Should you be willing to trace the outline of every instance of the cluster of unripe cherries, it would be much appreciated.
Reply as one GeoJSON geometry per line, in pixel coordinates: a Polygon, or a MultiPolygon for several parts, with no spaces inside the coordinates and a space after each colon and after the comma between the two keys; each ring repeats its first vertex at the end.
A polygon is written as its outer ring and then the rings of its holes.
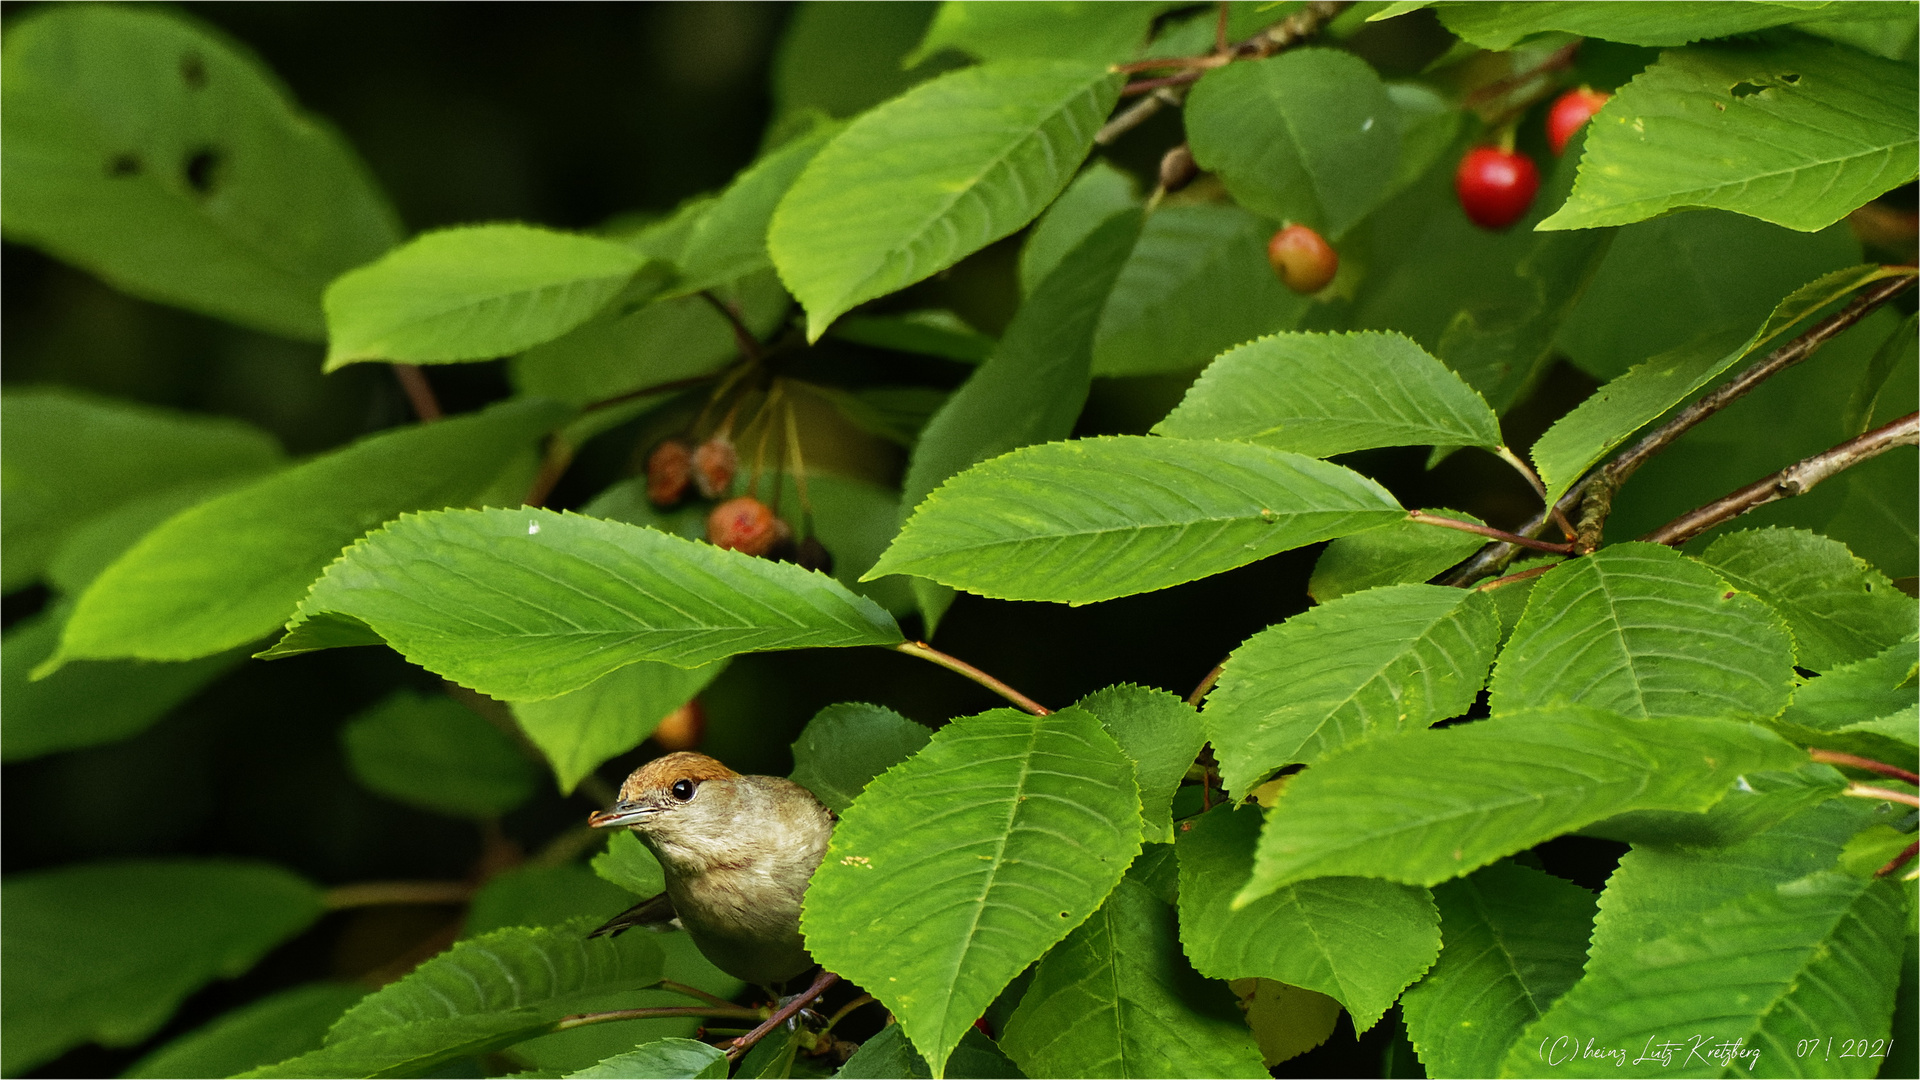
{"type": "MultiPolygon", "coordinates": [[[[1455,191],[1466,216],[1481,228],[1500,231],[1526,215],[1539,187],[1539,174],[1531,158],[1507,148],[1484,144],[1473,148],[1461,159],[1455,174],[1455,191]]],[[[1317,293],[1332,281],[1338,270],[1338,254],[1317,231],[1298,222],[1279,229],[1268,244],[1268,256],[1273,269],[1287,287],[1300,294],[1317,293]]],[[[1575,132],[1610,98],[1606,93],[1583,87],[1563,93],[1550,108],[1545,125],[1548,142],[1553,154],[1560,155],[1575,132]]]]}
{"type": "Polygon", "coordinates": [[[808,569],[831,573],[832,558],[818,538],[810,534],[796,543],[792,528],[768,506],[751,494],[724,499],[732,487],[739,463],[735,446],[725,434],[716,434],[693,448],[680,438],[667,438],[654,447],[647,460],[647,497],[654,506],[665,509],[678,505],[692,489],[705,499],[723,499],[707,515],[707,540],[715,546],[753,556],[795,562],[808,569]]]}

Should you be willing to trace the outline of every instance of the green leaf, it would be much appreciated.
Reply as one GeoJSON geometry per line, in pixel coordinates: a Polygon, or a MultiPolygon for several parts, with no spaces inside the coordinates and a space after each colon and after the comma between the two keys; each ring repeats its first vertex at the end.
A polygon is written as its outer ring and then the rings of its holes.
{"type": "MultiPolygon", "coordinates": [[[[1461,530],[1429,526],[1407,518],[1366,531],[1335,539],[1320,554],[1307,587],[1308,594],[1323,604],[1350,594],[1385,585],[1425,582],[1465,559],[1486,543],[1485,539],[1461,530]]],[[[1441,507],[1425,512],[1485,525],[1477,516],[1441,507]]]]}
{"type": "Polygon", "coordinates": [[[1743,340],[1738,329],[1711,333],[1639,364],[1609,383],[1557,421],[1529,450],[1551,497],[1558,498],[1591,466],[1642,428],[1686,400],[1732,366],[1773,340],[1795,323],[1853,291],[1890,274],[1886,268],[1868,265],[1833,272],[1805,285],[1777,304],[1764,325],[1743,340]]]}
{"type": "Polygon", "coordinates": [[[766,246],[767,231],[776,206],[805,167],[839,129],[839,124],[826,124],[776,149],[742,172],[694,223],[675,262],[679,273],[669,295],[686,295],[718,287],[773,267],[766,246]]]}
{"type": "Polygon", "coordinates": [[[323,336],[321,293],[331,278],[382,253],[400,237],[396,216],[351,148],[327,123],[298,110],[276,78],[242,46],[178,13],[159,9],[84,6],[41,9],[10,24],[1,65],[0,102],[9,118],[0,146],[9,188],[3,219],[8,239],[33,244],[131,294],[288,336],[315,341],[323,336]]]}
{"type": "Polygon", "coordinates": [[[1219,762],[1222,783],[1238,798],[1284,765],[1315,762],[1328,753],[1368,739],[1418,729],[1468,712],[1485,681],[1499,638],[1499,622],[1490,598],[1470,590],[1420,584],[1373,588],[1309,610],[1246,640],[1227,660],[1202,716],[1219,762]]]}
{"type": "Polygon", "coordinates": [[[1140,848],[1140,804],[1131,763],[1090,713],[1070,708],[1040,718],[1005,708],[953,721],[907,762],[874,779],[844,814],[808,891],[801,927],[816,960],[875,994],[894,1014],[938,1075],[972,1023],[1011,980],[1095,912],[1140,848]]]}
{"type": "Polygon", "coordinates": [[[1764,322],[1782,296],[1825,274],[1846,268],[1860,261],[1859,242],[1844,224],[1808,235],[1744,216],[1717,210],[1701,210],[1621,226],[1590,283],[1557,333],[1556,344],[1581,369],[1604,381],[1615,378],[1642,361],[1717,333],[1744,330],[1764,322]]]}
{"type": "Polygon", "coordinates": [[[420,363],[442,363],[494,359],[549,341],[584,323],[611,300],[639,270],[644,260],[632,249],[611,241],[511,223],[444,229],[419,236],[375,262],[343,275],[328,287],[325,299],[329,344],[325,371],[368,360],[420,363]]]}
{"type": "Polygon", "coordinates": [[[1377,1022],[1401,991],[1425,972],[1441,949],[1439,915],[1427,890],[1363,877],[1324,878],[1285,887],[1236,908],[1232,898],[1251,872],[1262,815],[1258,809],[1219,807],[1184,826],[1179,837],[1181,939],[1197,970],[1213,978],[1262,977],[1323,993],[1339,1001],[1353,1017],[1356,1030],[1364,1032],[1377,1022]]]}
{"type": "Polygon", "coordinates": [[[1561,706],[1460,726],[1371,740],[1324,760],[1289,781],[1261,839],[1253,877],[1233,902],[1245,905],[1291,882],[1332,875],[1366,874],[1417,885],[1434,885],[1573,829],[1634,810],[1706,811],[1746,772],[1792,769],[1805,762],[1804,753],[1762,727],[1738,721],[1674,718],[1639,720],[1585,708],[1561,706]]]}
{"type": "Polygon", "coordinates": [[[1100,158],[1087,165],[1038,219],[1021,250],[1019,274],[1022,296],[1031,295],[1073,249],[1077,248],[1098,227],[1118,213],[1143,206],[1134,177],[1100,158]]]}
{"type": "Polygon", "coordinates": [[[1261,338],[1223,353],[1204,372],[1175,409],[1152,432],[1171,437],[1240,440],[1317,457],[1387,446],[1432,445],[1502,446],[1498,420],[1484,400],[1451,371],[1405,336],[1389,333],[1364,332],[1343,334],[1285,333],[1261,338]]]}
{"type": "Polygon", "coordinates": [[[1911,64],[1881,59],[1844,46],[1802,38],[1769,45],[1729,44],[1671,50],[1620,90],[1593,119],[1578,179],[1566,204],[1539,225],[1542,230],[1590,228],[1626,224],[1683,208],[1712,207],[1744,214],[1804,232],[1821,230],[1885,191],[1912,180],[1920,169],[1920,146],[1913,98],[1920,87],[1911,64]]]}
{"type": "Polygon", "coordinates": [[[1054,0],[1017,4],[953,0],[941,4],[920,45],[902,62],[909,67],[949,47],[984,61],[1015,59],[1069,59],[1101,64],[1116,63],[1137,54],[1155,17],[1175,4],[1159,2],[1087,2],[1083,0],[1054,0]]]}
{"type": "Polygon", "coordinates": [[[726,1080],[729,1060],[722,1051],[706,1043],[684,1038],[667,1038],[645,1044],[634,1051],[609,1058],[590,1068],[567,1074],[569,1080],[599,1080],[603,1078],[691,1078],[695,1080],[726,1080]]]}
{"type": "Polygon", "coordinates": [[[183,999],[215,979],[239,976],[277,945],[303,930],[322,914],[320,890],[287,871],[264,863],[204,860],[148,860],[90,864],[8,877],[0,891],[6,917],[0,925],[0,948],[6,956],[7,978],[0,992],[6,1034],[1,1069],[15,1076],[88,1041],[119,1047],[139,1045],[163,1026],[183,999]]]}
{"type": "Polygon", "coordinates": [[[1910,313],[1876,351],[1864,375],[1849,398],[1841,426],[1850,437],[1862,434],[1871,426],[1876,415],[1881,411],[1880,398],[1887,390],[1896,371],[1910,371],[1915,368],[1920,350],[1920,315],[1910,313]]]}
{"type": "MultiPolygon", "coordinates": [[[[871,1078],[875,1080],[891,1080],[904,1077],[916,1080],[931,1080],[933,1074],[924,1059],[907,1039],[902,1025],[890,1024],[862,1045],[835,1076],[841,1078],[871,1078]]],[[[1003,1054],[994,1042],[976,1030],[968,1029],[946,1064],[945,1076],[954,1080],[966,1078],[1021,1080],[1025,1074],[1003,1054]]]]}
{"type": "MultiPolygon", "coordinates": [[[[1090,386],[1093,339],[1103,305],[1139,233],[1142,217],[1137,211],[1122,211],[1097,227],[1061,259],[1057,267],[1022,304],[991,357],[958,388],[928,422],[913,449],[901,496],[899,521],[903,524],[935,487],[969,467],[1017,448],[1068,437],[1083,407],[1090,386]]],[[[930,634],[952,595],[922,596],[921,610],[930,634]]]]}
{"type": "Polygon", "coordinates": [[[432,811],[481,818],[494,818],[519,806],[535,793],[538,775],[511,737],[445,694],[423,694],[402,688],[348,722],[340,733],[347,757],[358,779],[372,790],[405,803],[432,811]]]}
{"type": "Polygon", "coordinates": [[[581,688],[627,664],[644,659],[695,668],[738,653],[774,649],[895,644],[902,638],[886,612],[820,574],[628,525],[534,508],[439,512],[408,515],[363,539],[326,570],[288,624],[288,634],[264,657],[277,658],[320,647],[308,625],[318,617],[359,619],[409,660],[481,693],[506,701],[538,701],[581,688]]]}
{"type": "Polygon", "coordinates": [[[376,434],[192,507],[152,530],[96,578],[78,600],[56,655],[36,675],[70,660],[124,658],[179,660],[205,656],[254,641],[285,621],[310,583],[356,538],[405,511],[462,504],[483,494],[514,460],[529,453],[534,437],[564,417],[566,411],[544,401],[516,401],[466,416],[376,434]]]}
{"type": "Polygon", "coordinates": [[[597,875],[642,898],[650,898],[664,891],[664,873],[655,857],[637,837],[628,830],[618,832],[609,840],[607,849],[592,859],[591,867],[597,875]]]}
{"type": "Polygon", "coordinates": [[[552,698],[515,703],[513,713],[523,731],[548,760],[561,794],[569,794],[604,762],[632,750],[648,737],[665,717],[688,702],[725,669],[724,660],[689,670],[664,663],[639,661],[614,670],[581,688],[552,698]]]}
{"type": "Polygon", "coordinates": [[[1238,203],[1269,218],[1306,223],[1335,241],[1390,195],[1401,151],[1400,117],[1382,81],[1367,62],[1348,52],[1313,48],[1292,50],[1268,59],[1226,65],[1206,73],[1194,87],[1186,105],[1187,132],[1196,164],[1219,176],[1238,203]]]}
{"type": "Polygon", "coordinates": [[[1916,674],[1920,672],[1913,636],[1869,658],[1840,666],[1801,687],[1781,719],[1817,730],[1837,730],[1866,719],[1889,715],[1913,705],[1916,674]]]}
{"type": "Polygon", "coordinates": [[[1184,371],[1200,366],[1227,348],[1294,325],[1309,307],[1309,301],[1285,288],[1271,270],[1265,252],[1273,225],[1232,204],[1165,206],[1149,216],[1106,305],[1096,337],[1093,371],[1102,376],[1144,375],[1184,371]]]}
{"type": "Polygon", "coordinates": [[[0,587],[12,592],[42,577],[68,539],[115,509],[174,488],[192,491],[270,470],[285,460],[272,436],[235,420],[175,412],[56,387],[34,387],[0,394],[0,549],[0,587]]]}
{"type": "Polygon", "coordinates": [[[1266,1077],[1259,1050],[1227,986],[1199,977],[1180,952],[1177,918],[1171,906],[1129,876],[1116,887],[1098,911],[1041,960],[1000,1041],[1005,1051],[1031,1076],[1068,1077],[1207,1076],[1266,1077]]]}
{"type": "Polygon", "coordinates": [[[1683,45],[1699,40],[1747,33],[1776,26],[1844,15],[1847,5],[1831,3],[1667,3],[1652,9],[1625,2],[1458,2],[1431,4],[1448,30],[1481,48],[1503,52],[1533,34],[1555,31],[1643,46],[1660,47],[1683,45]]]}
{"type": "Polygon", "coordinates": [[[1348,469],[1255,445],[1131,436],[1091,438],[1024,448],[974,467],[953,478],[926,499],[867,577],[906,572],[993,598],[1086,603],[1163,588],[1232,569],[1277,552],[1365,529],[1404,514],[1383,488],[1348,469]]]}
{"type": "Polygon", "coordinates": [[[1504,860],[1433,889],[1445,945],[1431,971],[1401,999],[1408,1033],[1426,1069],[1439,1076],[1493,1076],[1510,1044],[1580,977],[1597,898],[1586,889],[1538,870],[1504,860]]]}
{"type": "Polygon", "coordinates": [[[931,730],[881,706],[859,703],[827,705],[810,720],[792,747],[795,766],[791,778],[810,791],[831,810],[843,813],[874,778],[913,756],[933,738],[931,730]]]}
{"type": "Polygon", "coordinates": [[[1830,1031],[1846,1030],[1869,1042],[1886,1036],[1910,916],[1898,885],[1829,870],[1847,834],[1858,829],[1862,807],[1836,807],[1837,800],[1814,808],[1736,848],[1706,854],[1681,852],[1639,847],[1624,859],[1603,896],[1586,973],[1508,1052],[1503,1071],[1510,1076],[1538,1073],[1544,1051],[1558,1051],[1554,1072],[1592,1076],[1615,1071],[1611,1059],[1574,1057],[1552,1039],[1572,1030],[1605,1052],[1637,1054],[1672,1042],[1683,1060],[1691,1047],[1719,1075],[1771,1060],[1808,1075],[1860,1075],[1850,1063],[1802,1053],[1801,1040],[1824,1041],[1830,1031]],[[1742,1056],[1726,1062],[1731,1047],[1742,1056]]]}
{"type": "Polygon", "coordinates": [[[1797,666],[1819,672],[1872,657],[1915,632],[1920,606],[1885,577],[1838,542],[1804,530],[1771,528],[1733,533],[1716,540],[1700,558],[1733,586],[1757,595],[1785,618],[1795,638],[1797,666]]]}
{"type": "Polygon", "coordinates": [[[918,65],[910,73],[903,61],[923,35],[938,6],[928,1],[877,6],[846,3],[812,3],[795,6],[773,60],[771,84],[776,132],[783,121],[810,113],[850,117],[894,96],[941,67],[933,64],[918,65]]]}
{"type": "Polygon", "coordinates": [[[244,1074],[253,1077],[302,1077],[328,1075],[417,1075],[454,1058],[484,1053],[555,1029],[557,1021],[584,1008],[598,995],[641,987],[659,978],[662,950],[646,933],[587,939],[591,921],[580,920],[555,928],[509,928],[460,942],[364,999],[333,1026],[322,1049],[244,1074]]]}
{"type": "Polygon", "coordinates": [[[6,702],[0,713],[0,761],[17,762],[56,752],[110,743],[139,734],[244,659],[243,653],[230,652],[183,663],[97,662],[84,661],[65,666],[46,679],[33,681],[29,673],[53,654],[64,624],[65,606],[26,618],[7,630],[0,648],[0,699],[6,702]]]}
{"type": "Polygon", "coordinates": [[[1832,767],[1808,761],[1791,770],[1745,773],[1720,801],[1704,813],[1665,811],[1638,811],[1615,816],[1582,828],[1579,835],[1605,838],[1633,844],[1717,848],[1742,842],[1814,804],[1832,798],[1845,790],[1847,779],[1832,767]]]}
{"type": "Polygon", "coordinates": [[[461,938],[475,938],[503,928],[553,926],[585,918],[602,921],[632,904],[633,899],[628,890],[581,865],[544,866],[524,864],[491,878],[472,898],[461,931],[461,938]]]}
{"type": "Polygon", "coordinates": [[[838,320],[829,332],[829,337],[879,348],[970,363],[983,362],[994,350],[995,340],[966,323],[950,311],[942,309],[928,309],[895,315],[851,316],[838,320]]]}
{"type": "Polygon", "coordinates": [[[1172,801],[1182,781],[1206,741],[1198,712],[1184,700],[1165,691],[1128,684],[1121,684],[1093,692],[1076,701],[1074,706],[1094,715],[1119,744],[1135,766],[1135,778],[1141,794],[1144,838],[1151,843],[1170,843],[1174,840],[1171,812],[1172,801]]]}
{"type": "Polygon", "coordinates": [[[1019,60],[994,63],[941,76],[861,116],[815,157],[776,209],[767,242],[783,281],[808,311],[808,340],[817,340],[834,319],[866,300],[891,293],[928,276],[1030,222],[1070,180],[1118,93],[1121,80],[1100,66],[1064,62],[1019,60]]]}
{"type": "Polygon", "coordinates": [[[1776,614],[1751,596],[1727,587],[1711,570],[1668,548],[1650,544],[1616,544],[1550,569],[1534,586],[1525,613],[1501,655],[1492,680],[1490,703],[1494,715],[1564,701],[1638,717],[1738,715],[1771,718],[1785,706],[1792,687],[1792,640],[1776,614]]]}
{"type": "Polygon", "coordinates": [[[129,1078],[159,1078],[193,1076],[228,1076],[321,1047],[326,1030],[344,1011],[367,994],[363,986],[330,982],[313,982],[278,992],[228,1012],[200,1028],[174,1039],[139,1060],[122,1075],[129,1078]]]}

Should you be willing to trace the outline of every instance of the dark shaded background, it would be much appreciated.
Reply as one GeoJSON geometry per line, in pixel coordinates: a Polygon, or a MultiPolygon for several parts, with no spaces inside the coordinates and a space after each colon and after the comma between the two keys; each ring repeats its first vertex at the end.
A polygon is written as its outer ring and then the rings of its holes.
{"type": "MultiPolygon", "coordinates": [[[[723,184],[753,157],[775,110],[779,44],[797,9],[769,4],[187,4],[184,9],[256,49],[304,107],[338,124],[387,189],[409,230],[506,218],[579,229],[634,210],[659,212],[723,184]]],[[[277,860],[327,885],[367,879],[460,877],[473,869],[482,841],[470,825],[403,808],[355,785],[337,744],[340,723],[399,684],[438,685],[387,651],[359,648],[241,666],[140,737],[5,767],[3,871],[10,873],[110,857],[221,854],[277,860]]],[[[147,402],[240,417],[275,433],[294,453],[310,453],[410,419],[405,400],[383,367],[359,364],[323,377],[320,346],[278,339],[125,296],[28,248],[0,247],[5,384],[58,383],[147,402]]],[[[940,645],[1053,705],[1122,680],[1185,693],[1240,640],[1308,605],[1304,588],[1317,546],[1177,589],[1084,608],[960,599],[940,634],[940,645]]],[[[790,738],[819,706],[842,699],[880,702],[928,724],[1001,704],[981,689],[900,656],[845,650],[742,657],[708,694],[709,750],[744,771],[786,773],[790,738]]],[[[332,915],[242,979],[205,989],[147,1048],[75,1051],[34,1075],[113,1075],[145,1050],[261,994],[317,977],[359,977],[389,964],[455,913],[403,907],[332,915]]],[[[1369,453],[1356,463],[1420,505],[1453,505],[1506,525],[1525,514],[1529,494],[1505,468],[1461,454],[1431,475],[1423,472],[1424,449],[1369,453]]],[[[944,303],[991,331],[1012,313],[1015,239],[996,245],[914,292],[914,304],[944,303]]],[[[1178,397],[1186,377],[1097,383],[1082,432],[1143,431],[1178,397]]],[[[1347,1019],[1327,1047],[1281,1067],[1286,1075],[1376,1075],[1399,1027],[1393,1014],[1357,1044],[1347,1019]]],[[[1413,72],[1447,43],[1430,22],[1413,16],[1364,34],[1354,47],[1388,70],[1413,72]]],[[[468,410],[508,392],[498,364],[433,367],[429,377],[451,411],[468,410]]],[[[1519,446],[1593,385],[1564,365],[1509,422],[1519,446]]],[[[507,841],[532,849],[580,817],[587,803],[550,794],[504,822],[507,841]]],[[[609,434],[557,494],[563,506],[591,494],[629,460],[633,433],[609,434]]],[[[1145,175],[1179,133],[1169,116],[1129,136],[1119,160],[1145,175]]],[[[933,4],[889,4],[882,29],[896,55],[915,42],[933,4]]],[[[1614,848],[1570,840],[1565,873],[1596,887],[1611,867],[1614,848]]],[[[843,115],[863,104],[854,81],[842,92],[813,72],[816,93],[843,115]]],[[[38,589],[5,598],[9,625],[45,601],[38,589]]],[[[646,747],[600,770],[612,780],[655,751],[646,747]]],[[[932,382],[957,382],[965,369],[921,371],[932,382]]],[[[1399,1069],[1412,1059],[1403,1042],[1388,1057],[1399,1069]]]]}

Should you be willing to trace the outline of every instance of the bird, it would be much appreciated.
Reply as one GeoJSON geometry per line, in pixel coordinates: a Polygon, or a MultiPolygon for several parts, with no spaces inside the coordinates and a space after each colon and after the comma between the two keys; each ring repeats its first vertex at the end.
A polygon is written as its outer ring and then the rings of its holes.
{"type": "Polygon", "coordinates": [[[612,806],[588,817],[592,828],[629,828],[656,856],[664,872],[665,892],[634,905],[588,935],[616,935],[635,926],[657,926],[676,919],[703,955],[724,973],[763,987],[776,987],[814,966],[800,932],[799,921],[807,883],[824,856],[837,817],[807,789],[786,778],[740,774],[704,754],[676,751],[641,766],[624,781],[612,806]]]}

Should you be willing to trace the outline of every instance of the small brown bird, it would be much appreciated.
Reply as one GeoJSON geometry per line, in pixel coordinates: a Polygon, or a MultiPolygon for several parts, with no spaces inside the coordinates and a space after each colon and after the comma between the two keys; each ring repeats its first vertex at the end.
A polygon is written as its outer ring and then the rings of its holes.
{"type": "Polygon", "coordinates": [[[633,906],[592,933],[617,934],[633,926],[664,923],[676,917],[703,954],[722,972],[770,988],[812,967],[798,927],[807,882],[822,860],[836,818],[805,788],[785,778],[740,775],[714,759],[698,753],[677,752],[649,762],[626,778],[615,805],[588,818],[595,828],[629,827],[651,849],[663,868],[667,892],[633,906]]]}

